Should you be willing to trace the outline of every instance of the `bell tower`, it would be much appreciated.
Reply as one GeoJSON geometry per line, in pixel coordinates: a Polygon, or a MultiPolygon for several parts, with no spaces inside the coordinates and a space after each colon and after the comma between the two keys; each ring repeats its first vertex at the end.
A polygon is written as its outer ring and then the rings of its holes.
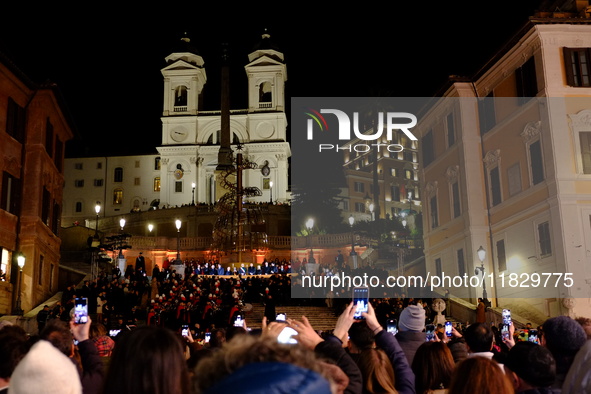
{"type": "Polygon", "coordinates": [[[164,80],[163,111],[163,130],[162,141],[163,145],[185,144],[189,142],[194,142],[196,137],[196,124],[194,116],[197,115],[202,105],[202,95],[204,86],[207,80],[203,59],[195,48],[191,45],[191,41],[185,34],[171,54],[165,58],[167,66],[161,70],[164,80]]]}
{"type": "Polygon", "coordinates": [[[285,83],[287,79],[286,67],[283,54],[273,42],[270,35],[265,31],[260,41],[248,56],[249,62],[245,67],[248,79],[248,92],[249,112],[270,111],[274,111],[285,112],[285,83]]]}

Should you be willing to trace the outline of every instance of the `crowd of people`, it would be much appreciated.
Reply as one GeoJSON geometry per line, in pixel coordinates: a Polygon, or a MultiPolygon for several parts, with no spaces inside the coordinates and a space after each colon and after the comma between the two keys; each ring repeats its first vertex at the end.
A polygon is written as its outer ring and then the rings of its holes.
{"type": "Polygon", "coordinates": [[[195,269],[205,264],[189,262],[189,269],[180,274],[166,266],[147,277],[141,265],[123,275],[102,273],[95,281],[88,281],[78,288],[71,286],[66,289],[60,302],[39,312],[38,333],[30,336],[19,326],[7,324],[0,327],[0,393],[97,393],[211,394],[216,393],[400,393],[437,394],[477,393],[512,394],[591,393],[591,319],[562,316],[550,318],[537,328],[538,340],[534,342],[527,337],[528,327],[509,326],[509,336],[502,336],[500,327],[478,320],[453,325],[448,335],[443,324],[435,324],[434,300],[405,297],[373,298],[360,319],[355,317],[357,305],[344,294],[331,298],[338,318],[333,329],[326,331],[316,330],[304,316],[282,320],[276,320],[275,305],[326,303],[327,299],[291,299],[289,289],[292,276],[285,272],[262,275],[206,275],[195,269]],[[75,299],[81,297],[89,299],[90,316],[86,324],[75,324],[73,317],[75,299]],[[246,305],[257,302],[266,303],[265,316],[250,327],[246,305]],[[390,331],[390,320],[398,324],[390,331]],[[433,323],[434,334],[427,333],[433,323]]]}

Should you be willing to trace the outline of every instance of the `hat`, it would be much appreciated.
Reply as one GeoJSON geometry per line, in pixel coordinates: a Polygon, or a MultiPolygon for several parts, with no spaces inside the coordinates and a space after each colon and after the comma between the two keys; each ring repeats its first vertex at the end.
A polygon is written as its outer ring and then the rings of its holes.
{"type": "Polygon", "coordinates": [[[17,365],[11,377],[10,381],[9,392],[23,394],[36,394],[40,393],[49,394],[81,394],[82,390],[80,376],[73,362],[49,342],[45,340],[39,340],[32,347],[22,360],[17,365]]]}
{"type": "Polygon", "coordinates": [[[552,353],[556,357],[557,354],[566,355],[574,355],[585,343],[587,339],[586,334],[582,326],[575,320],[568,316],[557,316],[546,320],[543,324],[542,328],[545,339],[545,345],[552,353]]]}
{"type": "Polygon", "coordinates": [[[274,362],[258,362],[246,364],[209,388],[205,390],[205,394],[220,394],[232,392],[238,394],[252,394],[264,392],[268,394],[312,393],[319,394],[328,394],[332,392],[329,381],[318,373],[308,369],[300,367],[290,363],[274,362]]]}
{"type": "Polygon", "coordinates": [[[401,312],[399,320],[399,331],[409,331],[420,332],[424,329],[425,325],[425,309],[417,305],[409,305],[401,312]]]}
{"type": "Polygon", "coordinates": [[[508,352],[504,362],[504,365],[516,374],[520,378],[529,384],[535,387],[547,387],[553,384],[556,376],[556,363],[551,353],[548,349],[533,342],[524,341],[516,343],[514,347],[508,352]]]}

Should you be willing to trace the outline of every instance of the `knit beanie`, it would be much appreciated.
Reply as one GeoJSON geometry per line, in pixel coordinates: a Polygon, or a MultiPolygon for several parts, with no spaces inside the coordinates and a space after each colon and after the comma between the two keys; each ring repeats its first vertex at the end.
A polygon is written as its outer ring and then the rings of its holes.
{"type": "Polygon", "coordinates": [[[575,320],[568,316],[557,316],[546,320],[543,324],[542,328],[545,339],[545,346],[551,351],[554,356],[561,355],[573,356],[585,343],[587,339],[586,334],[582,326],[575,320]]]}
{"type": "Polygon", "coordinates": [[[425,312],[424,308],[417,305],[408,305],[401,313],[399,319],[399,331],[406,331],[421,332],[425,327],[425,312]]]}
{"type": "Polygon", "coordinates": [[[32,347],[22,360],[18,364],[11,377],[8,392],[10,394],[81,394],[82,390],[80,376],[76,367],[73,362],[49,342],[45,340],[40,340],[32,346],[32,347]]]}

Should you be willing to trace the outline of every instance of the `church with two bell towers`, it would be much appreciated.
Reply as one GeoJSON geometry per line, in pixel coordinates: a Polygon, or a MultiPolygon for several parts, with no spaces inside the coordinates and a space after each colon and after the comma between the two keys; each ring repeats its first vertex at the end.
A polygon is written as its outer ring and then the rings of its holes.
{"type": "MultiPolygon", "coordinates": [[[[222,111],[203,111],[203,90],[207,80],[205,60],[192,45],[189,38],[185,37],[181,42],[182,46],[166,58],[167,65],[161,70],[164,80],[162,127],[162,145],[156,148],[160,155],[160,205],[179,206],[188,202],[211,204],[220,198],[216,170],[222,135],[222,111]]],[[[231,150],[235,152],[238,147],[246,159],[255,164],[255,168],[243,171],[243,184],[247,187],[258,187],[261,191],[260,195],[250,198],[250,202],[285,202],[289,199],[288,170],[288,159],[291,153],[286,133],[287,125],[285,94],[285,84],[287,77],[284,55],[273,44],[269,34],[264,33],[259,44],[248,54],[248,62],[245,66],[248,84],[248,108],[230,110],[229,123],[231,150]]]]}
{"type": "MultiPolygon", "coordinates": [[[[245,60],[246,86],[232,85],[232,90],[243,92],[248,89],[246,104],[242,109],[223,108],[208,104],[218,110],[206,110],[204,88],[208,82],[206,62],[187,36],[180,39],[165,60],[165,66],[160,70],[163,77],[163,106],[161,116],[162,130],[161,143],[154,147],[156,154],[100,157],[74,157],[66,159],[64,165],[65,184],[62,223],[66,226],[94,219],[96,215],[95,207],[100,205],[100,217],[106,217],[158,208],[179,207],[191,204],[215,204],[221,197],[218,152],[226,150],[236,156],[238,149],[251,166],[242,171],[241,179],[243,187],[260,189],[260,193],[243,198],[245,203],[289,203],[290,195],[288,175],[291,152],[287,136],[287,121],[285,95],[287,76],[284,56],[265,31],[245,60]]],[[[216,80],[209,83],[210,93],[229,88],[216,80]]]]}

